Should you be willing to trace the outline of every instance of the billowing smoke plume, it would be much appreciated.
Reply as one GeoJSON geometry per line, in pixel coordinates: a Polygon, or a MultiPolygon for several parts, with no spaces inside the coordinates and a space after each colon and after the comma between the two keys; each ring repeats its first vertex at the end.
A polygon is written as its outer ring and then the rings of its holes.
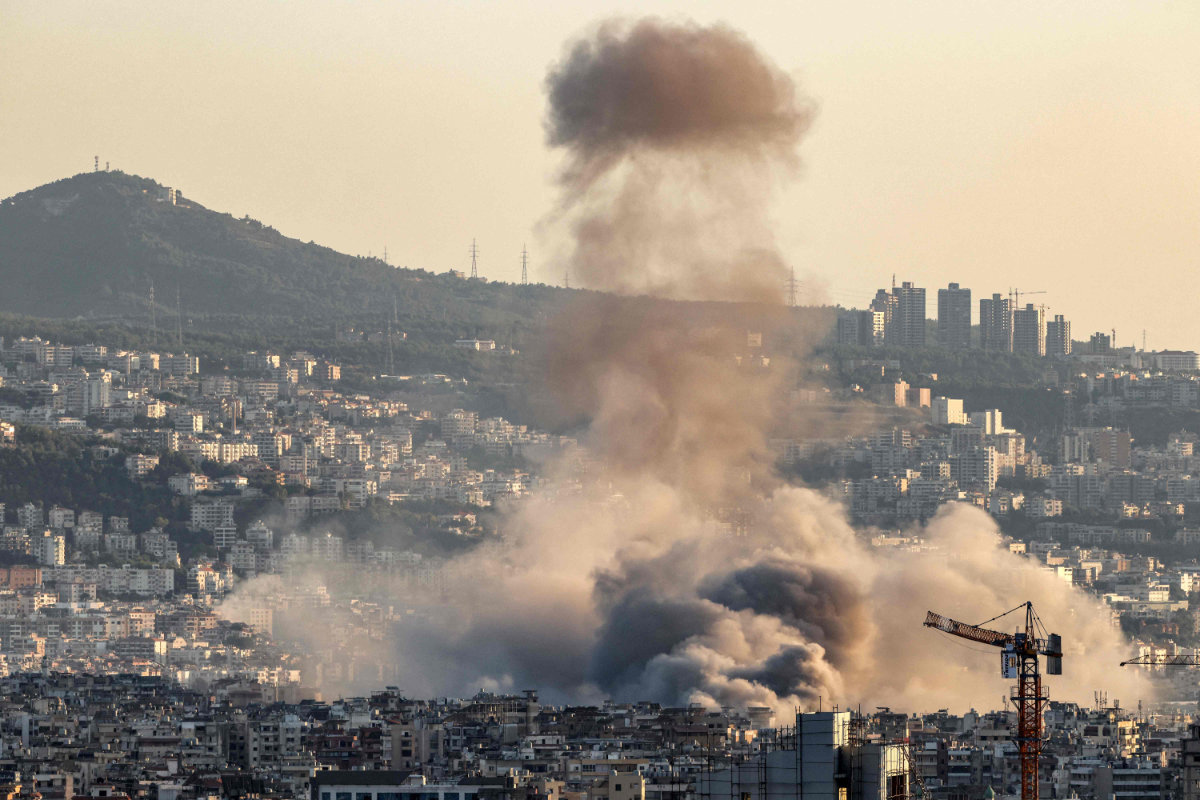
{"type": "Polygon", "coordinates": [[[588,294],[550,326],[546,362],[552,399],[561,416],[584,425],[583,454],[549,469],[550,485],[506,512],[507,543],[454,560],[442,572],[449,602],[397,630],[396,655],[406,692],[426,696],[536,687],[557,700],[648,699],[669,703],[765,704],[782,711],[829,701],[925,708],[991,706],[1004,690],[995,650],[981,654],[921,625],[927,608],[976,622],[1031,598],[1049,626],[1065,636],[1067,676],[1049,681],[1054,696],[1084,699],[1098,686],[1131,700],[1138,688],[1116,668],[1124,645],[1098,604],[1028,561],[1004,551],[991,518],[976,509],[951,506],[926,526],[935,553],[885,552],[868,547],[838,504],[816,491],[785,485],[769,466],[767,437],[796,420],[781,417],[806,355],[802,344],[764,358],[754,333],[777,343],[796,327],[795,315],[781,304],[785,275],[765,215],[775,176],[794,172],[796,146],[810,123],[813,103],[741,36],[725,28],[645,21],[604,24],[571,48],[549,76],[549,141],[565,153],[561,222],[574,234],[569,269],[589,287],[652,298],[588,294]],[[737,303],[679,303],[678,298],[737,303]]]}
{"type": "Polygon", "coordinates": [[[549,143],[565,150],[567,163],[561,175],[563,200],[559,211],[575,235],[568,268],[586,286],[604,290],[691,299],[779,300],[788,271],[776,251],[766,212],[774,175],[789,175],[796,165],[796,147],[811,122],[813,104],[798,94],[790,78],[766,60],[741,34],[722,26],[704,27],[645,19],[634,24],[608,22],[574,44],[546,80],[550,104],[547,125],[549,143]]]}

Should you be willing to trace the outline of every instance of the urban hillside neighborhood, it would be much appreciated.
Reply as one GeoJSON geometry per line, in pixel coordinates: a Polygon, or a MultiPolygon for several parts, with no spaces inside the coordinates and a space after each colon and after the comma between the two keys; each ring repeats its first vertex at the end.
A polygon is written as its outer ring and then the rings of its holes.
{"type": "MultiPolygon", "coordinates": [[[[467,698],[408,697],[393,634],[435,624],[461,590],[455,559],[505,547],[518,509],[545,493],[575,491],[593,476],[586,424],[544,414],[538,341],[575,290],[493,284],[458,269],[436,274],[345,256],[287,239],[260,223],[207,211],[171,188],[120,173],[95,172],[23,194],[0,203],[0,232],[21,232],[14,260],[0,236],[0,268],[43,262],[50,281],[97,232],[123,226],[138,235],[106,237],[84,291],[58,298],[60,314],[0,317],[0,788],[9,798],[309,798],[329,800],[775,800],[781,797],[985,799],[1019,794],[1022,761],[1011,731],[1016,708],[853,710],[826,696],[792,715],[758,705],[720,708],[616,697],[579,705],[530,686],[490,686],[467,698]],[[293,291],[313,269],[330,271],[321,291],[293,291]],[[264,279],[274,257],[300,270],[289,280],[264,279]],[[233,305],[222,294],[245,277],[251,289],[233,305]],[[218,262],[232,284],[212,280],[218,262]]],[[[1196,352],[1119,346],[1112,331],[1073,340],[1070,321],[1011,292],[978,300],[958,283],[937,291],[936,318],[929,319],[925,290],[907,281],[876,294],[865,309],[789,307],[785,325],[736,332],[739,368],[772,375],[806,434],[774,430],[767,444],[774,468],[790,483],[813,488],[843,508],[861,540],[878,555],[939,551],[921,527],[958,503],[990,514],[1009,553],[1097,600],[1158,694],[1155,701],[1097,695],[1094,706],[1048,701],[1040,773],[1042,796],[1098,800],[1200,797],[1200,727],[1193,711],[1200,676],[1164,664],[1200,657],[1200,364],[1196,352]]],[[[716,303],[697,311],[697,329],[723,314],[716,303]]]]}

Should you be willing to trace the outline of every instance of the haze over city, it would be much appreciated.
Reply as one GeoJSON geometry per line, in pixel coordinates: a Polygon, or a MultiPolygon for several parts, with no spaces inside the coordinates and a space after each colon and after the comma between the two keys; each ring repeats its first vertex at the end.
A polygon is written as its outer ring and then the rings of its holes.
{"type": "Polygon", "coordinates": [[[1179,4],[623,5],[336,3],[0,3],[0,148],[0,376],[0,798],[30,800],[1200,800],[1200,351],[1191,303],[1197,247],[1197,9],[1179,4]]]}

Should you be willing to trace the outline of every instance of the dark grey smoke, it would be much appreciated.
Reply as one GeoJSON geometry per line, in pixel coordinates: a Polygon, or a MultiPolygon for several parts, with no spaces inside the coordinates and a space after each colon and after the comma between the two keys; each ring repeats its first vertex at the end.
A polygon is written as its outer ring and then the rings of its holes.
{"type": "Polygon", "coordinates": [[[739,151],[744,155],[794,161],[794,148],[811,123],[812,104],[798,97],[791,79],[764,58],[743,35],[721,24],[707,27],[646,18],[631,25],[614,21],[602,24],[591,38],[578,41],[547,79],[550,108],[547,123],[549,144],[569,149],[573,168],[567,173],[569,181],[588,181],[617,159],[645,147],[663,151],[692,151],[703,148],[739,151]]]}
{"type": "Polygon", "coordinates": [[[863,610],[864,597],[847,577],[827,569],[780,562],[764,562],[738,570],[701,587],[701,596],[735,611],[747,610],[776,617],[800,631],[806,638],[824,647],[826,658],[835,666],[842,667],[854,644],[868,635],[869,625],[863,610]]]}
{"type": "Polygon", "coordinates": [[[810,701],[819,696],[824,676],[820,667],[820,655],[813,652],[812,648],[803,646],[788,647],[769,657],[761,665],[734,671],[732,677],[742,679],[766,687],[780,697],[794,697],[810,701]]]}
{"type": "Polygon", "coordinates": [[[680,643],[705,632],[718,619],[718,610],[698,599],[678,599],[659,596],[647,587],[638,587],[620,598],[608,612],[598,637],[592,663],[592,679],[603,688],[613,690],[640,680],[648,662],[657,656],[670,652],[680,643]]]}

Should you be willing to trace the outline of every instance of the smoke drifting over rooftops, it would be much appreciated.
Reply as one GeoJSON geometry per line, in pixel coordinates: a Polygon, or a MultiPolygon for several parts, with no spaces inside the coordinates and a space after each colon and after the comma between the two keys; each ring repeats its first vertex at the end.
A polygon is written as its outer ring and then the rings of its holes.
{"type": "Polygon", "coordinates": [[[775,180],[795,175],[796,148],[811,122],[814,104],[740,35],[726,28],[651,21],[604,23],[572,46],[549,74],[548,139],[564,151],[562,206],[552,220],[573,234],[569,268],[588,287],[653,298],[586,294],[549,327],[546,347],[549,394],[563,416],[582,422],[581,450],[542,470],[548,485],[505,511],[505,546],[478,550],[446,565],[449,605],[395,630],[395,661],[404,666],[406,691],[424,696],[539,687],[552,700],[649,699],[666,703],[766,704],[783,713],[825,701],[930,708],[984,705],[1007,689],[996,673],[997,654],[968,655],[920,626],[928,607],[974,621],[1032,599],[1049,626],[1065,635],[1067,675],[1050,683],[1053,695],[1084,699],[1098,685],[1123,698],[1137,697],[1137,680],[1116,667],[1125,644],[1096,602],[1001,546],[993,522],[979,510],[956,505],[944,510],[923,530],[937,552],[878,551],[866,545],[838,502],[816,491],[787,485],[771,468],[768,438],[806,412],[779,402],[795,389],[807,351],[795,314],[781,304],[786,270],[773,240],[766,213],[775,180]],[[746,331],[761,332],[764,343],[791,342],[765,359],[746,331]],[[718,306],[664,302],[680,298],[740,302],[718,306]]]}

